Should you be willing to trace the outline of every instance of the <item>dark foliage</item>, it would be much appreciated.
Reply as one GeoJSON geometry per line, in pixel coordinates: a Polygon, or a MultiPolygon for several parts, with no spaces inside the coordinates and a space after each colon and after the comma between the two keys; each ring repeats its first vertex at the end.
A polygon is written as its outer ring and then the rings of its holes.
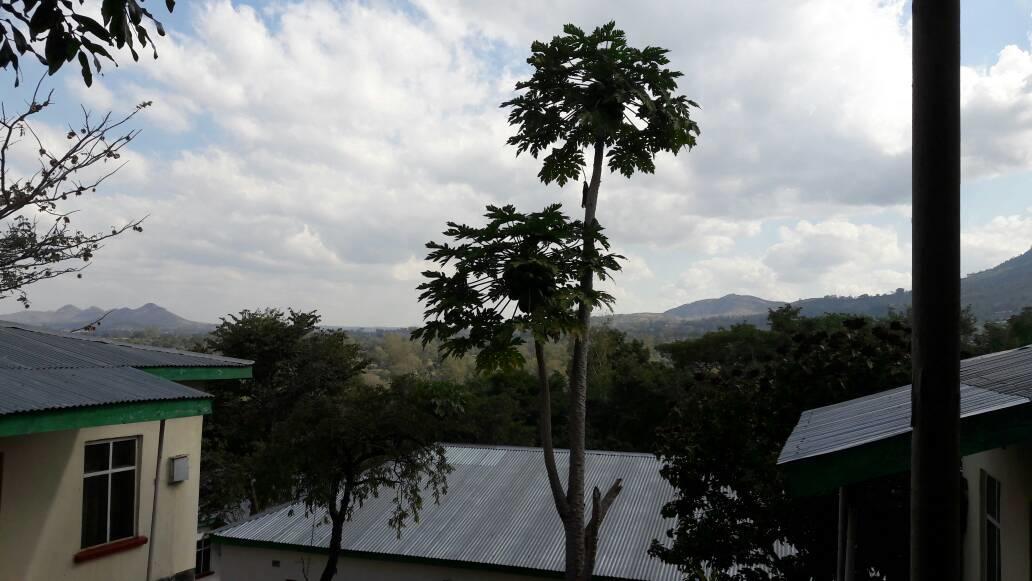
{"type": "Polygon", "coordinates": [[[303,339],[315,330],[320,318],[315,312],[281,311],[276,309],[252,310],[224,317],[203,346],[207,351],[255,361],[252,379],[213,382],[204,388],[215,397],[212,416],[205,421],[201,478],[201,514],[222,521],[233,519],[246,505],[248,513],[253,514],[291,497],[290,474],[281,469],[272,453],[274,429],[297,400],[295,375],[295,369],[307,368],[299,359],[312,351],[303,349],[303,339]]]}
{"type": "MultiPolygon", "coordinates": [[[[21,56],[30,55],[38,60],[53,76],[64,64],[77,61],[83,80],[87,86],[92,84],[93,74],[102,72],[102,59],[118,66],[112,53],[127,46],[133,59],[138,60],[137,46],[142,50],[149,46],[155,59],[157,51],[147,27],[151,27],[161,36],[165,35],[164,27],[144,5],[144,0],[83,0],[14,0],[0,3],[0,69],[12,68],[15,73],[15,86],[19,83],[21,72],[21,56]],[[99,3],[101,22],[88,14],[99,3]]],[[[174,8],[175,0],[165,0],[164,5],[170,13],[174,8]]]]}
{"type": "MultiPolygon", "coordinates": [[[[771,312],[771,331],[759,331],[740,328],[713,334],[697,349],[667,347],[682,372],[691,374],[692,384],[660,434],[657,450],[665,464],[663,475],[677,488],[678,498],[664,508],[664,515],[677,518],[672,547],[653,545],[653,553],[686,569],[689,579],[701,579],[704,563],[721,572],[739,566],[738,574],[727,579],[831,579],[835,571],[836,501],[834,497],[798,499],[787,495],[775,464],[780,449],[802,411],[907,384],[910,372],[910,331],[902,321],[831,316],[815,319],[798,318],[798,311],[787,308],[771,312]],[[780,560],[774,552],[778,542],[795,546],[799,554],[780,560]],[[739,347],[753,344],[754,348],[743,352],[739,347]]],[[[866,509],[860,524],[865,550],[858,552],[858,571],[870,572],[872,578],[905,579],[907,572],[907,481],[905,476],[881,480],[861,487],[866,509]]]]}

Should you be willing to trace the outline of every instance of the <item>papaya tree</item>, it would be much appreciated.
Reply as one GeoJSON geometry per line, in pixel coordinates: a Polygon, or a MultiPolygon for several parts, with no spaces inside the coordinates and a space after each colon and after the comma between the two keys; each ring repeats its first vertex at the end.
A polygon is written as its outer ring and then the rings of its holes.
{"type": "Polygon", "coordinates": [[[588,353],[592,310],[612,302],[612,297],[595,289],[595,281],[620,268],[596,218],[602,174],[605,168],[629,178],[637,172],[654,173],[656,154],[693,148],[700,129],[689,113],[698,104],[676,93],[680,73],[669,69],[668,50],[650,46],[640,49],[629,46],[624,33],[612,21],[588,34],[571,24],[549,42],[533,42],[528,62],[532,70],[530,78],[516,83],[517,96],[501,105],[509,110],[509,122],[516,130],[507,143],[541,161],[538,177],[543,184],[582,182],[583,220],[573,221],[560,217],[557,205],[527,216],[508,208],[510,222],[489,207],[489,224],[482,229],[452,224],[447,234],[459,242],[458,247],[431,244],[430,259],[454,270],[423,273],[430,278],[422,287],[426,324],[414,334],[426,342],[439,338],[444,355],[479,350],[478,366],[514,365],[522,359],[514,347],[528,333],[534,341],[542,399],[539,429],[552,496],[565,532],[565,575],[567,580],[590,580],[594,567],[599,531],[606,513],[622,489],[618,480],[604,492],[593,490],[591,513],[587,515],[585,493],[585,439],[588,353]],[[551,440],[548,375],[541,349],[544,341],[571,338],[573,343],[568,392],[568,471],[565,490],[560,479],[551,440]],[[513,231],[528,226],[532,235],[513,231]]]}

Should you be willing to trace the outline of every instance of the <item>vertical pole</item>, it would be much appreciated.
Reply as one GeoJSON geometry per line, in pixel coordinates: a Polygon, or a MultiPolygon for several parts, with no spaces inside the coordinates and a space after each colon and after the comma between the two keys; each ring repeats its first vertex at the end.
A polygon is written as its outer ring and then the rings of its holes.
{"type": "Polygon", "coordinates": [[[151,581],[152,577],[155,545],[156,545],[156,535],[157,525],[159,489],[161,484],[161,473],[163,453],[163,447],[165,434],[166,420],[162,419],[159,425],[159,432],[155,465],[154,484],[149,535],[147,566],[146,576],[145,581],[151,581]]]}
{"type": "Polygon", "coordinates": [[[848,516],[847,507],[848,503],[847,494],[847,488],[842,485],[839,489],[838,516],[837,563],[836,576],[836,581],[845,581],[847,530],[847,522],[848,516]]]}
{"type": "Polygon", "coordinates": [[[959,421],[960,205],[960,0],[913,0],[913,294],[911,513],[911,581],[960,581],[960,534],[957,516],[960,504],[958,427],[959,421]]]}
{"type": "Polygon", "coordinates": [[[844,581],[855,581],[856,571],[857,530],[857,515],[855,499],[853,494],[847,488],[846,527],[846,542],[844,564],[844,581]]]}

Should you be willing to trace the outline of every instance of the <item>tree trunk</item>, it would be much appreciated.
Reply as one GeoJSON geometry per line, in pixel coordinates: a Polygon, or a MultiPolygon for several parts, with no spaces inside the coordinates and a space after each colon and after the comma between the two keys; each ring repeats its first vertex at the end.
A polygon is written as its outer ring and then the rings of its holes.
{"type": "Polygon", "coordinates": [[[534,345],[540,396],[539,421],[539,432],[548,479],[554,502],[561,520],[565,522],[567,510],[567,505],[555,460],[551,418],[551,395],[543,344],[535,338],[534,345]]]}
{"type": "Polygon", "coordinates": [[[337,565],[342,548],[342,530],[350,503],[351,491],[351,485],[346,483],[339,507],[335,504],[338,502],[334,499],[328,509],[331,520],[331,536],[328,551],[326,564],[320,577],[320,581],[332,581],[337,572],[337,565]]]}
{"type": "MultiPolygon", "coordinates": [[[[565,576],[568,581],[588,581],[592,575],[599,528],[606,511],[620,490],[620,481],[616,482],[606,494],[604,503],[596,488],[590,524],[585,521],[585,451],[587,372],[587,357],[589,345],[592,304],[582,302],[578,307],[580,331],[575,338],[569,397],[569,467],[566,500],[566,515],[563,519],[566,545],[566,567],[565,576]]],[[[600,140],[594,144],[592,172],[590,182],[585,185],[583,197],[585,234],[582,251],[585,260],[590,260],[596,251],[590,229],[594,226],[602,169],[604,162],[604,143],[600,140]]],[[[581,288],[587,295],[593,291],[595,274],[589,270],[581,274],[581,288]]]]}

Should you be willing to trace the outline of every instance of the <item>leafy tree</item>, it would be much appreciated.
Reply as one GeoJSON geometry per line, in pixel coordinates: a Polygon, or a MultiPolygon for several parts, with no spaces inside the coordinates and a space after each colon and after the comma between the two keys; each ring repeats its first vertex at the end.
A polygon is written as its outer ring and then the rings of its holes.
{"type": "MultiPolygon", "coordinates": [[[[803,410],[870,394],[908,383],[910,375],[910,330],[902,321],[832,316],[811,319],[799,317],[797,310],[783,309],[771,313],[771,336],[759,342],[773,346],[745,359],[728,350],[711,350],[712,359],[680,360],[677,367],[692,378],[692,385],[661,432],[657,451],[664,463],[663,475],[677,490],[676,499],[663,508],[663,515],[676,518],[671,547],[654,543],[652,553],[683,568],[688,579],[827,579],[835,575],[836,497],[798,498],[786,494],[776,462],[780,450],[803,410]],[[783,542],[799,550],[795,556],[778,558],[774,544],[783,542]]],[[[908,571],[908,476],[899,475],[858,486],[865,512],[858,531],[865,550],[857,552],[859,579],[905,579],[908,571]]]]}
{"type": "Polygon", "coordinates": [[[30,103],[20,113],[8,113],[6,107],[0,108],[0,300],[13,295],[28,308],[29,302],[25,288],[39,281],[74,273],[81,277],[81,272],[106,240],[130,231],[142,231],[142,220],[133,220],[126,224],[114,226],[107,232],[90,233],[74,229],[71,224],[74,212],[66,208],[68,201],[80,199],[93,193],[125,163],[119,161],[122,151],[140,132],[125,128],[132,118],[151,103],[145,101],[124,117],[114,119],[110,113],[97,119],[86,112],[78,127],[70,127],[62,143],[48,143],[34,128],[34,118],[53,104],[52,92],[40,101],[38,85],[30,103]],[[24,169],[15,160],[26,155],[31,150],[37,161],[24,169]]]}
{"type": "Polygon", "coordinates": [[[588,361],[588,381],[592,388],[588,400],[586,447],[594,449],[641,452],[650,452],[655,449],[656,429],[664,424],[671,410],[683,396],[685,385],[681,374],[665,362],[654,360],[652,352],[639,340],[629,339],[624,332],[605,327],[592,329],[588,361]]]}
{"type": "MultiPolygon", "coordinates": [[[[444,356],[461,356],[475,350],[477,366],[482,371],[521,368],[526,361],[520,349],[529,337],[533,343],[539,389],[539,436],[544,452],[546,470],[552,495],[567,531],[570,512],[556,465],[553,442],[551,386],[544,344],[582,331],[574,306],[582,300],[598,307],[612,302],[612,297],[603,291],[582,289],[582,273],[605,278],[619,267],[617,255],[595,251],[587,255],[580,245],[586,235],[601,249],[608,250],[608,241],[597,227],[586,230],[582,222],[571,221],[561,213],[558,204],[532,214],[518,213],[513,206],[487,208],[488,225],[480,228],[450,223],[445,235],[453,239],[455,244],[428,243],[428,260],[452,271],[425,271],[428,281],[420,285],[420,299],[426,303],[425,325],[412,333],[426,344],[436,339],[444,356]]],[[[604,498],[595,490],[595,519],[588,525],[594,533],[619,490],[618,481],[604,498]]],[[[584,423],[579,424],[580,437],[569,439],[584,447],[584,423]]],[[[568,412],[570,431],[576,419],[568,412]]],[[[583,462],[578,473],[583,477],[583,462]]]]}
{"type": "Polygon", "coordinates": [[[599,527],[622,486],[617,480],[604,495],[597,489],[593,492],[591,515],[586,517],[584,484],[589,333],[593,309],[611,302],[611,297],[594,289],[595,277],[604,278],[618,268],[616,256],[599,252],[608,249],[595,216],[604,166],[629,178],[636,172],[653,173],[656,153],[694,147],[699,129],[688,113],[695,103],[675,94],[680,73],[668,69],[667,50],[656,47],[638,49],[628,46],[624,33],[611,22],[587,34],[572,24],[548,43],[534,42],[527,62],[534,69],[530,78],[515,85],[520,94],[502,105],[510,109],[509,122],[518,129],[508,143],[536,158],[544,154],[538,176],[542,182],[564,184],[585,178],[582,191],[583,221],[569,223],[554,206],[539,214],[517,214],[513,208],[489,208],[489,225],[482,229],[452,224],[446,235],[458,241],[458,247],[431,245],[430,259],[443,265],[454,262],[455,275],[428,271],[421,298],[427,303],[426,325],[415,334],[426,341],[440,338],[445,354],[459,354],[479,348],[478,367],[516,366],[523,362],[517,347],[524,339],[517,332],[529,334],[534,342],[541,392],[540,433],[553,500],[565,530],[566,579],[587,580],[593,572],[599,527]],[[573,348],[568,395],[569,469],[565,491],[555,467],[550,420],[548,371],[544,363],[543,344],[566,336],[573,337],[573,348]],[[584,152],[591,155],[590,178],[584,152]]]}
{"type": "MultiPolygon", "coordinates": [[[[15,74],[15,86],[19,84],[21,57],[30,54],[48,69],[49,74],[53,75],[66,63],[77,59],[85,85],[91,85],[94,72],[101,73],[101,57],[118,66],[109,49],[120,49],[127,46],[134,60],[139,60],[136,44],[142,49],[150,44],[153,55],[157,59],[157,52],[147,27],[152,25],[160,36],[166,35],[163,26],[143,4],[145,0],[91,0],[87,6],[86,0],[14,0],[0,5],[0,69],[14,68],[15,74]],[[98,3],[102,23],[90,15],[98,3]]],[[[164,0],[167,11],[172,12],[176,0],[164,0]]]]}
{"type": "Polygon", "coordinates": [[[973,351],[980,353],[989,353],[1023,346],[1032,344],[1032,307],[1025,307],[1018,313],[1001,322],[987,322],[979,333],[975,335],[972,342],[974,346],[973,351]]]}
{"type": "MultiPolygon", "coordinates": [[[[699,130],[688,110],[697,104],[674,93],[681,73],[667,69],[667,50],[657,47],[635,48],[628,46],[624,32],[610,22],[588,34],[574,25],[565,25],[563,36],[557,36],[548,43],[534,42],[527,62],[534,68],[530,79],[517,83],[518,96],[502,105],[511,109],[508,121],[518,129],[508,142],[520,153],[528,152],[537,159],[545,151],[538,177],[545,184],[555,182],[561,185],[584,178],[582,197],[584,233],[580,246],[585,264],[591,262],[596,252],[594,232],[599,228],[596,217],[603,166],[630,178],[635,172],[654,173],[654,156],[663,150],[677,154],[683,147],[694,147],[699,130]],[[587,174],[586,150],[591,152],[590,179],[587,174]]],[[[569,396],[569,439],[570,455],[567,491],[552,487],[556,506],[565,527],[567,579],[590,579],[594,568],[598,531],[607,509],[619,494],[620,482],[614,483],[603,497],[596,488],[590,518],[585,515],[584,487],[588,349],[596,272],[586,267],[578,271],[577,332],[574,337],[569,396]]]]}
{"type": "Polygon", "coordinates": [[[250,514],[256,514],[274,504],[288,500],[291,495],[289,476],[272,455],[272,431],[279,418],[288,412],[296,400],[296,394],[291,391],[296,382],[286,383],[287,370],[297,366],[303,339],[315,331],[320,319],[318,313],[289,310],[287,314],[277,309],[245,310],[223,318],[202,347],[206,351],[255,361],[252,379],[214,382],[205,388],[215,396],[212,416],[204,425],[204,461],[201,473],[202,514],[229,521],[245,503],[250,514]]]}
{"type": "Polygon", "coordinates": [[[357,345],[347,343],[344,333],[320,331],[302,340],[297,354],[283,370],[287,390],[298,397],[286,421],[276,427],[275,438],[281,469],[294,475],[292,483],[295,493],[308,510],[324,509],[329,518],[331,532],[327,561],[320,580],[329,581],[335,576],[341,548],[343,528],[357,506],[368,498],[391,490],[395,507],[388,523],[397,529],[399,536],[408,519],[418,522],[426,490],[436,503],[447,490],[446,478],[451,469],[446,460],[444,448],[438,443],[444,419],[457,412],[451,391],[426,384],[413,386],[399,385],[384,387],[370,385],[357,379],[366,362],[357,345]]]}

